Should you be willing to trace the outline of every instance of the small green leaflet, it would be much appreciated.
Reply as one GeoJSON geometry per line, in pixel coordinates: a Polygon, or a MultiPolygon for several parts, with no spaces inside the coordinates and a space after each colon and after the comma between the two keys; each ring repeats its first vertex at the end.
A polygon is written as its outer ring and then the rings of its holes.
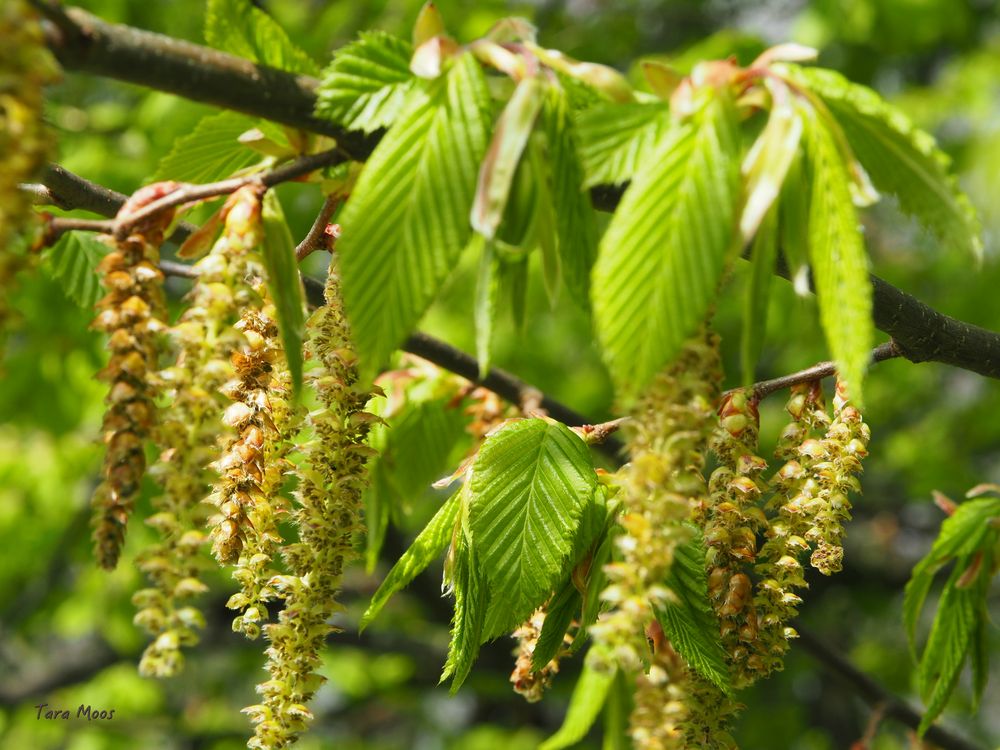
{"type": "Polygon", "coordinates": [[[819,307],[821,323],[840,378],[848,384],[851,397],[859,406],[863,404],[862,383],[874,338],[874,326],[872,316],[872,289],[869,277],[867,258],[858,218],[851,197],[848,174],[834,138],[808,104],[803,104],[802,109],[807,157],[812,179],[809,221],[809,255],[819,307]]]}
{"type": "Polygon", "coordinates": [[[364,630],[379,613],[392,595],[406,586],[447,548],[452,539],[461,506],[461,489],[449,498],[432,518],[403,555],[398,560],[375,593],[359,624],[359,630],[364,630]]]}
{"type": "Polygon", "coordinates": [[[738,192],[739,149],[736,115],[731,102],[722,95],[715,95],[691,122],[677,126],[654,153],[650,155],[629,186],[602,240],[593,278],[592,297],[596,328],[606,362],[620,396],[634,396],[672,358],[705,317],[734,248],[733,238],[738,192]]]}
{"type": "Polygon", "coordinates": [[[603,707],[617,675],[615,671],[599,671],[593,665],[594,660],[589,653],[575,687],[566,716],[560,729],[540,746],[538,750],[563,750],[583,740],[595,722],[603,707]]]}
{"type": "Polygon", "coordinates": [[[562,424],[546,419],[524,419],[510,422],[492,434],[484,443],[473,464],[469,490],[469,529],[495,605],[502,610],[510,623],[519,624],[536,608],[546,601],[565,575],[585,506],[593,500],[597,478],[588,448],[581,438],[562,424]]]}
{"type": "Polygon", "coordinates": [[[586,187],[623,184],[633,177],[670,129],[671,123],[668,105],[663,101],[618,104],[602,103],[578,113],[576,129],[580,144],[580,156],[584,169],[586,187]]]}
{"type": "Polygon", "coordinates": [[[173,180],[194,183],[206,183],[225,178],[244,168],[260,161],[261,156],[238,141],[239,136],[258,125],[258,120],[241,114],[227,111],[203,117],[191,132],[177,139],[168,154],[160,160],[152,181],[173,180]]]}
{"type": "Polygon", "coordinates": [[[982,253],[981,228],[974,208],[950,171],[950,159],[937,145],[933,137],[914,126],[902,111],[888,103],[870,88],[852,83],[835,71],[784,65],[781,70],[792,80],[810,89],[822,98],[841,126],[854,152],[879,190],[896,196],[902,209],[919,220],[945,242],[981,258],[982,253]]]}
{"type": "Polygon", "coordinates": [[[323,72],[317,92],[316,115],[340,124],[349,129],[370,132],[391,125],[403,109],[413,76],[409,67],[413,47],[402,39],[380,31],[361,32],[359,39],[336,51],[332,62],[323,72]]]}
{"type": "Polygon", "coordinates": [[[657,618],[672,645],[685,660],[689,666],[725,693],[732,692],[725,654],[719,635],[719,622],[709,600],[705,560],[706,550],[700,534],[696,531],[695,535],[676,549],[673,562],[666,581],[668,587],[677,597],[678,601],[656,609],[657,618]]]}
{"type": "Polygon", "coordinates": [[[550,88],[541,115],[541,124],[546,135],[548,164],[551,170],[549,183],[558,241],[559,263],[564,281],[575,301],[585,308],[588,304],[591,272],[597,252],[597,238],[596,217],[590,201],[589,193],[584,189],[584,173],[580,163],[574,122],[571,116],[568,97],[563,88],[550,88]]]}
{"type": "Polygon", "coordinates": [[[744,385],[751,385],[755,379],[755,366],[761,352],[766,333],[769,296],[771,281],[774,274],[778,248],[777,223],[777,206],[772,206],[757,229],[752,246],[751,269],[747,284],[741,335],[741,372],[744,385]]]}
{"type": "Polygon", "coordinates": [[[214,48],[275,68],[307,75],[316,75],[319,67],[305,52],[292,43],[287,34],[272,17],[246,0],[207,0],[204,35],[207,43],[214,48]]]}
{"type": "Polygon", "coordinates": [[[85,310],[90,311],[103,295],[103,290],[97,274],[97,266],[110,249],[92,234],[78,231],[72,231],[66,233],[45,256],[49,262],[48,269],[52,277],[59,282],[67,296],[85,310]]]}
{"type": "Polygon", "coordinates": [[[268,191],[263,200],[262,219],[264,231],[263,257],[268,279],[268,288],[277,310],[278,322],[286,359],[292,380],[293,392],[297,397],[302,385],[303,354],[302,349],[305,321],[305,300],[295,252],[295,247],[277,195],[272,191],[268,191]]]}
{"type": "Polygon", "coordinates": [[[412,329],[457,261],[471,234],[468,220],[478,168],[485,152],[491,118],[489,94],[483,72],[470,53],[457,56],[446,76],[420,84],[405,114],[401,115],[377,146],[361,172],[352,195],[341,215],[342,235],[338,243],[345,306],[364,369],[370,374],[379,367],[412,329]]]}

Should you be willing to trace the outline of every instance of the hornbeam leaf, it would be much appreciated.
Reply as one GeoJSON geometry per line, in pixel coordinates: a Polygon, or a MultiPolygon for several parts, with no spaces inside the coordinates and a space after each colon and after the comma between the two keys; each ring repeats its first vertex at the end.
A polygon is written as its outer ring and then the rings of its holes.
{"type": "Polygon", "coordinates": [[[736,114],[729,100],[720,94],[709,100],[691,122],[676,125],[661,147],[649,155],[629,186],[602,240],[593,278],[592,296],[596,328],[611,375],[620,394],[632,397],[671,359],[704,318],[716,294],[724,268],[732,254],[739,168],[736,114]]]}
{"type": "Polygon", "coordinates": [[[208,0],[205,23],[205,39],[210,46],[275,68],[314,76],[318,71],[318,67],[308,54],[292,43],[284,29],[269,15],[245,0],[208,0]]]}
{"type": "Polygon", "coordinates": [[[489,585],[493,603],[505,612],[510,623],[518,624],[547,600],[563,579],[574,547],[574,540],[586,505],[592,502],[597,480],[589,451],[581,438],[562,424],[546,419],[526,419],[510,422],[487,438],[474,462],[469,487],[469,526],[472,542],[489,585]]]}
{"type": "Polygon", "coordinates": [[[316,115],[343,125],[349,129],[370,132],[390,125],[402,111],[413,77],[409,67],[412,49],[408,42],[381,31],[366,31],[355,41],[335,52],[333,62],[324,70],[317,92],[316,115]]]}
{"type": "Polygon", "coordinates": [[[483,579],[476,551],[466,540],[464,533],[460,532],[455,551],[451,583],[455,599],[452,634],[447,660],[440,681],[452,678],[450,692],[455,693],[467,677],[478,654],[481,643],[487,612],[495,604],[490,599],[490,593],[483,579]]]}
{"type": "Polygon", "coordinates": [[[754,381],[755,364],[760,355],[766,333],[769,293],[774,272],[778,248],[777,225],[777,206],[772,206],[757,230],[752,247],[751,270],[747,285],[741,336],[741,368],[744,385],[751,385],[754,381]]]}
{"type": "Polygon", "coordinates": [[[568,580],[547,605],[544,622],[533,652],[531,664],[533,672],[543,669],[551,660],[557,656],[564,645],[564,638],[574,618],[580,616],[583,603],[581,594],[572,580],[568,580]]]}
{"type": "Polygon", "coordinates": [[[830,351],[836,361],[839,375],[848,384],[852,400],[862,405],[862,383],[874,337],[872,313],[872,289],[868,271],[867,257],[857,214],[851,199],[850,178],[833,136],[809,105],[803,105],[806,150],[812,179],[809,221],[809,254],[822,325],[830,351]]]}
{"type": "Polygon", "coordinates": [[[49,274],[59,282],[67,296],[85,310],[90,311],[103,294],[96,268],[110,248],[87,232],[73,231],[65,234],[46,255],[49,262],[49,274]]]}
{"type": "Polygon", "coordinates": [[[483,239],[481,235],[477,235],[478,239],[472,241],[477,245],[481,246],[480,263],[477,281],[474,313],[476,336],[476,352],[480,378],[484,378],[490,367],[491,344],[496,319],[501,277],[500,262],[496,255],[492,241],[483,239]]]}
{"type": "Polygon", "coordinates": [[[406,586],[435,559],[442,554],[452,539],[461,506],[461,489],[446,501],[399,559],[374,594],[359,624],[359,630],[364,630],[379,613],[392,595],[406,586]]]}
{"type": "Polygon", "coordinates": [[[260,155],[237,140],[241,135],[256,126],[258,121],[250,117],[234,112],[222,112],[203,117],[190,132],[175,141],[169,153],[160,160],[151,181],[175,180],[180,182],[205,183],[226,178],[241,169],[260,161],[260,155]]]}
{"type": "Polygon", "coordinates": [[[580,157],[584,166],[586,187],[605,184],[611,185],[620,184],[632,179],[651,152],[669,130],[671,123],[668,106],[664,101],[620,104],[604,103],[584,110],[577,115],[577,129],[580,145],[580,157]]]}
{"type": "Polygon", "coordinates": [[[834,71],[788,65],[783,67],[794,81],[799,82],[821,97],[841,126],[854,152],[879,190],[896,196],[903,211],[915,217],[945,242],[980,257],[982,253],[981,227],[974,208],[950,171],[950,159],[937,145],[933,137],[915,126],[902,111],[888,103],[870,88],[853,83],[834,71]]]}
{"type": "Polygon", "coordinates": [[[353,192],[341,215],[342,235],[338,242],[345,307],[363,366],[369,373],[379,367],[416,324],[447,275],[453,270],[471,232],[468,221],[478,167],[485,152],[490,119],[490,100],[483,72],[469,53],[456,58],[446,76],[422,83],[407,109],[382,139],[363,168],[353,192]]]}
{"type": "Polygon", "coordinates": [[[538,750],[562,750],[582,741],[595,722],[603,707],[616,677],[616,671],[599,671],[592,666],[593,659],[588,655],[572,695],[569,707],[563,723],[559,730],[540,746],[538,750]]]}
{"type": "Polygon", "coordinates": [[[298,395],[302,382],[303,356],[302,348],[305,322],[305,300],[295,252],[295,247],[277,195],[270,190],[263,198],[262,220],[264,231],[263,258],[268,278],[268,288],[276,308],[280,333],[293,388],[293,393],[298,395]]]}

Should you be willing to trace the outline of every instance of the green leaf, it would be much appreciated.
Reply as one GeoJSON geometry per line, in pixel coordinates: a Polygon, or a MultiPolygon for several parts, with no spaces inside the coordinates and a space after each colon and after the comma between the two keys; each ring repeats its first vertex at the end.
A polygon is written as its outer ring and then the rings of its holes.
{"type": "Polygon", "coordinates": [[[490,118],[490,101],[483,72],[469,53],[459,56],[446,76],[423,85],[406,113],[397,120],[370,157],[341,216],[342,235],[338,243],[345,306],[362,362],[368,373],[379,367],[412,329],[429,304],[446,276],[452,271],[471,234],[468,219],[479,164],[485,152],[490,118]]]}
{"type": "Polygon", "coordinates": [[[703,320],[718,291],[719,282],[732,253],[738,186],[738,153],[737,124],[732,104],[720,94],[708,102],[693,122],[676,126],[660,148],[649,157],[630,184],[603,238],[594,272],[592,294],[595,322],[604,357],[620,395],[633,397],[675,354],[703,320]]]}
{"type": "Polygon", "coordinates": [[[602,750],[632,750],[633,746],[628,732],[629,722],[633,707],[633,690],[620,670],[616,672],[614,681],[606,698],[604,732],[602,750]]]}
{"type": "Polygon", "coordinates": [[[475,549],[468,544],[463,533],[460,537],[455,549],[452,583],[455,599],[452,634],[447,660],[440,682],[452,677],[450,692],[455,693],[467,677],[478,654],[487,612],[492,606],[490,594],[480,571],[480,563],[475,549]]]}
{"type": "Polygon", "coordinates": [[[542,112],[541,123],[547,137],[548,163],[551,171],[551,198],[558,238],[559,264],[567,287],[577,303],[584,307],[588,305],[591,272],[597,252],[597,233],[595,213],[583,184],[583,171],[578,154],[577,140],[566,93],[561,88],[552,88],[549,92],[542,112]]]}
{"type": "Polygon", "coordinates": [[[671,129],[669,109],[667,103],[658,101],[619,104],[603,103],[580,112],[577,116],[577,130],[580,146],[580,156],[584,169],[586,187],[621,184],[632,179],[671,129]]]}
{"type": "Polygon", "coordinates": [[[413,77],[409,67],[413,47],[408,42],[381,31],[361,32],[359,39],[336,51],[332,62],[323,72],[317,92],[316,114],[354,130],[369,132],[389,126],[403,110],[413,77]]]}
{"type": "Polygon", "coordinates": [[[369,474],[370,480],[364,495],[365,543],[365,560],[366,572],[370,574],[374,571],[384,541],[393,507],[397,504],[398,498],[389,480],[386,468],[377,459],[369,463],[369,474]]]}
{"type": "Polygon", "coordinates": [[[850,178],[833,136],[810,107],[806,104],[803,108],[806,150],[812,179],[809,221],[809,254],[822,326],[840,378],[848,384],[851,397],[858,405],[863,405],[862,382],[870,358],[874,337],[872,313],[872,290],[863,238],[849,187],[850,178]]]}
{"type": "Polygon", "coordinates": [[[208,45],[220,50],[275,68],[308,75],[317,75],[318,67],[308,54],[292,43],[287,33],[273,18],[246,0],[207,0],[204,36],[208,45]]]}
{"type": "Polygon", "coordinates": [[[743,384],[750,385],[755,381],[755,366],[761,352],[766,334],[769,293],[774,272],[778,249],[777,224],[777,207],[773,205],[771,210],[766,214],[756,233],[752,247],[751,270],[747,285],[741,336],[741,365],[743,384]]]}
{"type": "Polygon", "coordinates": [[[476,193],[470,219],[473,229],[488,239],[493,239],[504,214],[516,172],[542,106],[545,101],[547,85],[542,77],[530,76],[519,82],[497,121],[491,142],[479,171],[476,193]]]}
{"type": "Polygon", "coordinates": [[[452,539],[461,506],[461,489],[450,497],[436,513],[393,567],[373,596],[359,624],[359,631],[363,631],[379,613],[392,595],[405,587],[436,558],[443,553],[452,539]]]}
{"type": "Polygon", "coordinates": [[[477,279],[474,315],[476,335],[476,351],[480,378],[484,377],[489,370],[492,338],[497,312],[497,306],[500,288],[500,263],[495,254],[493,242],[477,235],[481,239],[472,241],[480,247],[480,261],[477,279]]]}
{"type": "Polygon", "coordinates": [[[689,666],[726,693],[732,690],[726,660],[726,654],[721,642],[718,619],[710,603],[705,561],[706,549],[699,533],[677,548],[666,582],[671,591],[676,595],[678,601],[656,608],[657,618],[672,645],[685,660],[689,666]]]}
{"type": "Polygon", "coordinates": [[[305,300],[295,252],[295,247],[277,195],[270,190],[264,195],[262,215],[264,232],[263,257],[268,279],[268,289],[276,307],[279,329],[292,382],[293,392],[297,397],[302,385],[303,354],[302,350],[305,322],[305,300]]]}
{"type": "Polygon", "coordinates": [[[574,689],[566,716],[560,729],[540,746],[538,750],[563,750],[583,740],[595,722],[607,698],[615,679],[617,672],[607,672],[599,671],[592,666],[592,658],[587,658],[574,689]]]}
{"type": "Polygon", "coordinates": [[[950,171],[950,159],[937,145],[933,137],[916,127],[901,110],[891,105],[870,88],[852,83],[836,71],[787,65],[787,70],[791,79],[807,87],[821,97],[841,126],[853,151],[879,190],[896,196],[902,209],[920,221],[946,243],[971,253],[979,259],[982,254],[981,228],[973,206],[950,171]]]}
{"type": "Polygon", "coordinates": [[[804,297],[810,294],[808,266],[810,185],[809,176],[800,154],[792,161],[781,192],[779,207],[779,224],[780,246],[789,270],[789,276],[798,295],[804,297]]]}
{"type": "Polygon", "coordinates": [[[203,117],[191,132],[178,138],[168,154],[160,160],[151,181],[173,180],[194,183],[207,183],[226,178],[238,171],[260,161],[262,156],[240,143],[238,139],[242,134],[256,126],[258,121],[253,118],[235,112],[223,112],[203,117]]]}
{"type": "Polygon", "coordinates": [[[59,282],[65,294],[85,310],[91,311],[104,294],[97,272],[97,267],[110,248],[90,233],[79,231],[72,231],[66,233],[52,248],[46,255],[49,263],[48,270],[53,279],[59,282]]]}
{"type": "Polygon", "coordinates": [[[486,439],[474,462],[470,482],[469,523],[472,539],[496,604],[506,612],[509,622],[517,625],[548,599],[565,574],[585,505],[591,501],[597,481],[589,450],[581,438],[562,424],[546,419],[525,419],[510,422],[486,439]]]}
{"type": "Polygon", "coordinates": [[[537,671],[543,668],[558,654],[564,643],[564,638],[574,618],[580,614],[582,606],[582,597],[571,579],[567,581],[546,607],[546,614],[541,631],[532,654],[532,670],[537,671]]]}

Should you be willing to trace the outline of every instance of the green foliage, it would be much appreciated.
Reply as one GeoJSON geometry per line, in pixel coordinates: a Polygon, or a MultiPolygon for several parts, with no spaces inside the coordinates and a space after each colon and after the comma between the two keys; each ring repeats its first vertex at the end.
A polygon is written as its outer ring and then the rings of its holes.
{"type": "Polygon", "coordinates": [[[786,70],[792,79],[819,95],[830,109],[845,133],[855,154],[867,171],[878,189],[895,196],[903,210],[915,217],[947,244],[980,258],[982,254],[981,230],[975,210],[949,170],[951,161],[930,135],[914,126],[904,113],[867,87],[852,83],[836,71],[814,68],[800,68],[789,65],[786,70]]]}
{"type": "Polygon", "coordinates": [[[264,231],[263,258],[268,278],[268,288],[277,312],[279,328],[285,355],[292,381],[293,392],[297,397],[302,384],[303,357],[302,350],[305,322],[305,300],[298,269],[295,247],[277,195],[269,191],[263,198],[262,220],[264,231]]]}
{"type": "Polygon", "coordinates": [[[743,385],[750,385],[754,382],[755,372],[755,364],[760,356],[767,328],[767,317],[771,283],[774,276],[778,249],[777,217],[778,211],[775,205],[765,216],[755,235],[751,250],[751,272],[748,282],[741,335],[741,371],[743,385]]]}
{"type": "Polygon", "coordinates": [[[308,75],[315,75],[318,71],[318,66],[305,52],[292,43],[284,29],[269,15],[245,0],[207,0],[204,34],[206,42],[213,47],[275,68],[308,75]]]}
{"type": "Polygon", "coordinates": [[[731,689],[726,657],[719,634],[718,619],[710,603],[705,560],[706,548],[700,534],[696,533],[689,541],[677,548],[666,583],[677,599],[657,609],[657,618],[672,645],[685,660],[689,666],[724,692],[729,693],[731,689]]]}
{"type": "Polygon", "coordinates": [[[191,132],[178,138],[170,151],[158,164],[152,181],[172,180],[194,183],[206,183],[224,178],[261,160],[259,155],[239,142],[239,137],[255,126],[256,122],[253,118],[237,113],[227,111],[203,117],[191,132]]]}
{"type": "Polygon", "coordinates": [[[467,677],[476,658],[483,640],[483,633],[489,611],[493,608],[489,590],[483,578],[476,550],[469,542],[463,518],[462,526],[457,535],[457,542],[453,547],[452,569],[449,581],[455,598],[452,634],[447,660],[440,679],[441,683],[450,677],[452,681],[451,692],[456,692],[467,677]]]}
{"type": "Polygon", "coordinates": [[[491,107],[483,71],[468,53],[457,57],[448,73],[437,80],[421,83],[408,106],[380,142],[363,169],[340,220],[344,233],[338,244],[345,304],[358,350],[369,373],[381,364],[411,330],[453,268],[470,235],[468,219],[479,164],[485,152],[491,107]]]}
{"type": "Polygon", "coordinates": [[[109,251],[108,246],[98,240],[91,233],[72,231],[65,234],[60,240],[46,255],[48,262],[48,270],[52,277],[58,281],[66,295],[82,308],[89,311],[104,294],[96,269],[101,260],[109,251]]]}
{"type": "Polygon", "coordinates": [[[986,601],[991,579],[997,570],[1000,539],[1000,498],[990,497],[971,500],[957,506],[952,514],[945,520],[930,552],[915,566],[906,588],[904,600],[904,622],[912,652],[916,646],[916,634],[919,617],[936,574],[945,564],[954,563],[941,595],[929,636],[919,660],[918,683],[926,708],[919,730],[922,735],[944,709],[956,685],[966,659],[971,659],[975,700],[978,705],[986,684],[988,660],[985,644],[985,635],[988,624],[986,601]]]}
{"type": "Polygon", "coordinates": [[[545,619],[532,655],[532,668],[534,672],[545,667],[551,660],[557,656],[564,643],[564,638],[570,627],[573,619],[580,616],[583,601],[581,595],[574,582],[570,578],[553,597],[547,605],[545,619]]]}
{"type": "Polygon", "coordinates": [[[852,200],[847,169],[836,146],[835,137],[810,109],[801,112],[804,119],[806,151],[811,178],[808,246],[813,280],[817,295],[821,321],[829,349],[837,363],[839,375],[849,385],[851,397],[860,405],[862,401],[862,382],[869,360],[874,338],[871,284],[868,275],[867,257],[857,215],[852,200]]]}
{"type": "Polygon", "coordinates": [[[323,72],[317,95],[316,114],[340,124],[349,129],[369,132],[389,126],[402,111],[413,77],[409,68],[412,46],[407,42],[385,32],[370,31],[361,33],[359,39],[337,51],[332,62],[323,72]]]}
{"type": "Polygon", "coordinates": [[[712,96],[692,122],[676,125],[670,135],[636,174],[602,239],[595,269],[592,293],[596,330],[611,374],[621,395],[635,395],[674,355],[702,321],[715,298],[725,265],[732,253],[732,227],[737,198],[738,150],[736,114],[725,93],[712,96]]]}
{"type": "Polygon", "coordinates": [[[540,746],[539,750],[563,750],[583,740],[600,713],[616,680],[617,672],[599,671],[592,666],[593,660],[588,655],[573,692],[569,708],[561,728],[540,746]]]}
{"type": "Polygon", "coordinates": [[[622,104],[603,103],[580,112],[577,116],[577,126],[581,143],[580,154],[586,176],[585,185],[591,187],[598,185],[617,185],[628,181],[639,171],[645,159],[650,156],[663,137],[669,132],[671,121],[666,103],[656,101],[622,104]]]}

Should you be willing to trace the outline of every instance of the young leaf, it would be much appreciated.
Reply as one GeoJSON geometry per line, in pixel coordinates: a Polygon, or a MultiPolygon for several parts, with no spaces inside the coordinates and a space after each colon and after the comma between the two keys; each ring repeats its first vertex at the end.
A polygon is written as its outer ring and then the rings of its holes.
{"type": "Polygon", "coordinates": [[[262,215],[265,239],[263,249],[263,258],[268,277],[268,288],[277,310],[278,322],[286,359],[292,380],[293,392],[298,395],[302,382],[303,355],[302,350],[305,320],[305,300],[295,252],[295,247],[277,195],[270,191],[264,195],[262,215]]]}
{"type": "Polygon", "coordinates": [[[543,669],[558,654],[564,643],[564,637],[574,618],[579,616],[582,608],[582,598],[572,580],[568,580],[548,604],[542,629],[532,654],[532,671],[543,669]]]}
{"type": "Polygon", "coordinates": [[[633,745],[628,734],[629,720],[633,707],[633,690],[626,679],[624,673],[617,671],[614,680],[606,698],[604,730],[604,736],[602,750],[632,750],[633,745]]]}
{"type": "Polygon", "coordinates": [[[317,92],[316,115],[341,124],[348,129],[369,132],[391,125],[403,109],[412,78],[409,65],[413,49],[408,42],[381,31],[363,31],[358,39],[334,53],[333,62],[324,70],[317,92]]]}
{"type": "Polygon", "coordinates": [[[672,357],[703,320],[717,292],[719,282],[733,247],[733,233],[738,187],[738,146],[736,117],[731,103],[721,94],[712,98],[692,122],[677,126],[635,176],[604,235],[594,271],[592,294],[595,323],[606,361],[619,394],[633,397],[672,357]]]}
{"type": "Polygon", "coordinates": [[[617,673],[599,671],[592,666],[592,659],[588,658],[585,662],[575,687],[565,719],[560,729],[540,746],[538,750],[562,750],[582,741],[596,720],[607,698],[617,673]]]}
{"type": "Polygon", "coordinates": [[[374,571],[384,541],[393,507],[399,501],[389,481],[387,469],[377,459],[369,463],[369,472],[370,480],[364,495],[365,541],[365,560],[366,572],[370,574],[374,571]]]}
{"type": "Polygon", "coordinates": [[[832,135],[808,105],[803,105],[806,149],[812,179],[809,221],[809,254],[822,325],[840,376],[849,385],[852,400],[862,404],[862,383],[874,338],[874,326],[872,316],[872,288],[868,273],[867,257],[857,215],[851,198],[848,173],[832,135]]]}
{"type": "Polygon", "coordinates": [[[914,126],[902,111],[888,103],[871,89],[851,82],[835,71],[784,65],[791,78],[819,95],[839,122],[854,152],[879,190],[896,196],[902,209],[919,220],[945,242],[981,258],[982,252],[981,228],[975,210],[950,171],[950,159],[937,145],[933,137],[914,126]]]}
{"type": "Polygon", "coordinates": [[[223,112],[203,117],[191,132],[178,138],[167,155],[160,160],[151,181],[175,180],[180,182],[205,183],[225,178],[246,167],[260,161],[261,156],[238,141],[239,137],[257,124],[257,120],[235,112],[223,112]]]}
{"type": "Polygon", "coordinates": [[[692,539],[677,548],[666,583],[679,600],[656,609],[657,618],[672,645],[692,668],[724,692],[729,693],[731,689],[725,653],[719,635],[719,623],[709,600],[705,560],[706,550],[700,535],[695,535],[692,539]]]}
{"type": "Polygon", "coordinates": [[[474,462],[470,481],[469,524],[472,539],[494,600],[507,614],[509,622],[519,623],[547,599],[565,574],[584,507],[592,499],[597,480],[588,448],[581,438],[562,424],[546,419],[525,419],[511,422],[488,437],[474,462]]]}
{"type": "Polygon", "coordinates": [[[760,355],[766,333],[769,292],[774,273],[778,247],[777,240],[777,206],[772,206],[757,230],[752,247],[751,270],[747,285],[741,340],[741,368],[744,385],[751,385],[754,381],[755,365],[760,355]]]}
{"type": "Polygon", "coordinates": [[[493,242],[476,235],[481,239],[472,241],[477,245],[481,246],[479,271],[477,279],[474,315],[476,335],[476,351],[480,378],[484,378],[489,369],[493,329],[496,318],[500,284],[500,262],[495,254],[493,242]]]}
{"type": "Polygon", "coordinates": [[[559,262],[566,285],[575,300],[582,306],[587,307],[589,300],[590,277],[597,251],[597,235],[596,220],[589,196],[583,185],[583,170],[579,161],[577,141],[567,95],[562,88],[553,87],[549,91],[541,117],[548,148],[548,162],[551,170],[551,198],[558,238],[559,262]]]}
{"type": "Polygon", "coordinates": [[[66,233],[46,255],[49,262],[49,272],[54,279],[58,281],[67,296],[85,310],[90,311],[104,293],[98,277],[96,269],[101,260],[109,251],[109,247],[87,232],[72,231],[66,233]]]}
{"type": "Polygon", "coordinates": [[[467,677],[479,651],[487,610],[491,608],[490,594],[481,573],[476,551],[467,542],[464,533],[460,532],[460,537],[455,549],[452,582],[455,599],[452,634],[447,660],[440,681],[452,678],[450,692],[455,693],[467,677]]]}
{"type": "Polygon", "coordinates": [[[406,586],[436,558],[444,552],[452,538],[461,507],[461,489],[446,501],[396,563],[375,593],[359,624],[359,630],[363,631],[379,613],[392,595],[406,586]]]}
{"type": "Polygon", "coordinates": [[[363,365],[369,372],[378,367],[411,330],[453,268],[470,235],[468,219],[479,164],[485,152],[490,118],[489,96],[482,70],[469,54],[461,54],[445,77],[424,84],[406,114],[401,116],[378,145],[359,176],[355,189],[341,216],[342,235],[338,243],[345,306],[363,365]]]}
{"type": "Polygon", "coordinates": [[[800,154],[793,158],[781,191],[778,214],[780,245],[789,270],[795,293],[802,297],[808,296],[810,290],[808,268],[810,190],[809,177],[800,154]]]}
{"type": "Polygon", "coordinates": [[[504,213],[516,171],[546,96],[545,80],[537,76],[529,76],[519,82],[496,124],[491,142],[479,171],[476,193],[470,220],[473,228],[488,239],[493,239],[504,213]]]}
{"type": "Polygon", "coordinates": [[[668,105],[663,102],[637,102],[624,104],[603,103],[580,112],[576,118],[581,160],[584,167],[586,187],[621,184],[632,178],[670,129],[671,122],[668,105]]]}
{"type": "Polygon", "coordinates": [[[245,0],[208,0],[205,23],[205,38],[207,43],[214,48],[276,68],[306,75],[316,75],[319,67],[305,52],[292,43],[286,32],[266,13],[245,0]]]}

